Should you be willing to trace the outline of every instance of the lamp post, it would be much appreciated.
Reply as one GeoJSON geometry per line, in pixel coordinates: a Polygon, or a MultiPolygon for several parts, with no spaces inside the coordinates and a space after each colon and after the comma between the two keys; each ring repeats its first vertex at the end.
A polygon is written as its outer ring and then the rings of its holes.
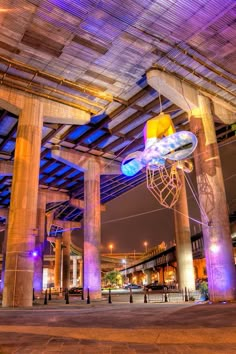
{"type": "Polygon", "coordinates": [[[124,265],[125,269],[125,279],[127,277],[127,273],[126,264],[126,262],[127,264],[126,259],[122,259],[122,264],[124,265]]]}
{"type": "Polygon", "coordinates": [[[146,240],[144,243],[145,251],[145,253],[147,253],[147,249],[148,243],[146,240]]]}

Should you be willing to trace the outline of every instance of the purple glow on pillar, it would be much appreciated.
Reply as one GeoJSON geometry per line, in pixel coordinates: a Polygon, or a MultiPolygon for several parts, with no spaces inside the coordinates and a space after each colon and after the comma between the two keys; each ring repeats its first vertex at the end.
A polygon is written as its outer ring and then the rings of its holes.
{"type": "Polygon", "coordinates": [[[210,246],[210,250],[215,254],[219,252],[220,246],[218,244],[214,243],[210,246]]]}

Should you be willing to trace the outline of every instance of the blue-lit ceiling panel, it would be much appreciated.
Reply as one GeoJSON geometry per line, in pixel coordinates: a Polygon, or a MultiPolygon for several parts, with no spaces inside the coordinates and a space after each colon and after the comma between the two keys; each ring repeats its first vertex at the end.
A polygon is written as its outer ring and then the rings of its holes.
{"type": "Polygon", "coordinates": [[[68,183],[67,188],[70,188],[76,185],[77,183],[75,180],[74,182],[68,183]]]}
{"type": "Polygon", "coordinates": [[[110,144],[116,140],[118,139],[118,137],[113,135],[113,136],[108,137],[108,138],[101,142],[98,146],[98,148],[102,149],[102,148],[106,147],[106,145],[110,144]]]}
{"type": "Polygon", "coordinates": [[[70,174],[69,173],[68,178],[73,178],[77,176],[77,175],[81,173],[81,171],[76,170],[74,171],[70,174]]]}
{"type": "Polygon", "coordinates": [[[106,116],[106,113],[105,112],[99,115],[96,115],[91,118],[91,122],[92,124],[96,124],[103,120],[106,116]]]}
{"type": "Polygon", "coordinates": [[[84,140],[85,145],[86,144],[90,144],[92,143],[105,134],[106,133],[102,130],[99,130],[97,131],[89,136],[89,137],[84,140]]]}
{"type": "Polygon", "coordinates": [[[14,151],[15,147],[15,142],[9,141],[4,145],[5,146],[1,149],[5,152],[6,152],[10,153],[14,151]]]}
{"type": "Polygon", "coordinates": [[[17,119],[13,117],[6,116],[1,120],[0,129],[0,135],[5,136],[10,132],[16,123],[17,121],[17,119]]]}
{"type": "Polygon", "coordinates": [[[71,169],[71,167],[69,166],[64,166],[64,168],[63,166],[61,170],[56,172],[55,176],[59,176],[63,175],[63,174],[71,169]]]}
{"type": "Polygon", "coordinates": [[[56,186],[60,186],[62,184],[66,182],[66,180],[62,179],[60,179],[57,183],[56,181],[56,186]]]}
{"type": "Polygon", "coordinates": [[[50,183],[55,180],[55,177],[48,177],[45,181],[45,183],[50,183]]]}
{"type": "Polygon", "coordinates": [[[74,140],[78,138],[84,134],[86,132],[91,129],[90,127],[86,125],[82,125],[82,126],[77,127],[75,130],[68,135],[68,139],[73,141],[74,140]]]}
{"type": "Polygon", "coordinates": [[[44,166],[47,162],[46,160],[40,160],[40,168],[44,166]]]}
{"type": "Polygon", "coordinates": [[[60,164],[55,162],[56,163],[52,163],[51,165],[44,169],[44,172],[48,174],[48,173],[53,172],[53,170],[57,168],[60,164]]]}

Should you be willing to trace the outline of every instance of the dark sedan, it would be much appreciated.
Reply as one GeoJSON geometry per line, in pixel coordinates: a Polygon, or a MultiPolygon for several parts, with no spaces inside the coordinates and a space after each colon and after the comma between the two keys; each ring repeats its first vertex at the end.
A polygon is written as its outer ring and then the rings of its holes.
{"type": "Polygon", "coordinates": [[[142,286],[135,284],[131,284],[133,283],[129,284],[128,284],[124,286],[124,289],[142,289],[142,286]]]}
{"type": "Polygon", "coordinates": [[[83,288],[79,287],[73,287],[68,290],[69,294],[78,295],[82,295],[83,291],[83,288]]]}
{"type": "Polygon", "coordinates": [[[146,284],[145,288],[147,291],[158,290],[166,291],[168,290],[168,286],[166,284],[152,283],[147,285],[146,284]]]}

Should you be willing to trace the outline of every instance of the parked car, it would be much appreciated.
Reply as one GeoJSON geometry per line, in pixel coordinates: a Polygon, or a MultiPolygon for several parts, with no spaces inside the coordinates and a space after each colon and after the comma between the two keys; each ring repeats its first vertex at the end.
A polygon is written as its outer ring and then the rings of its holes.
{"type": "Polygon", "coordinates": [[[68,290],[69,294],[80,295],[82,295],[83,291],[83,288],[79,287],[73,287],[68,290]]]}
{"type": "Polygon", "coordinates": [[[124,289],[142,289],[142,286],[135,284],[131,283],[126,285],[125,284],[124,289]]]}
{"type": "Polygon", "coordinates": [[[161,284],[157,282],[153,282],[155,283],[151,283],[145,286],[145,289],[148,291],[156,290],[160,290],[167,291],[168,290],[168,286],[165,284],[161,284]]]}

